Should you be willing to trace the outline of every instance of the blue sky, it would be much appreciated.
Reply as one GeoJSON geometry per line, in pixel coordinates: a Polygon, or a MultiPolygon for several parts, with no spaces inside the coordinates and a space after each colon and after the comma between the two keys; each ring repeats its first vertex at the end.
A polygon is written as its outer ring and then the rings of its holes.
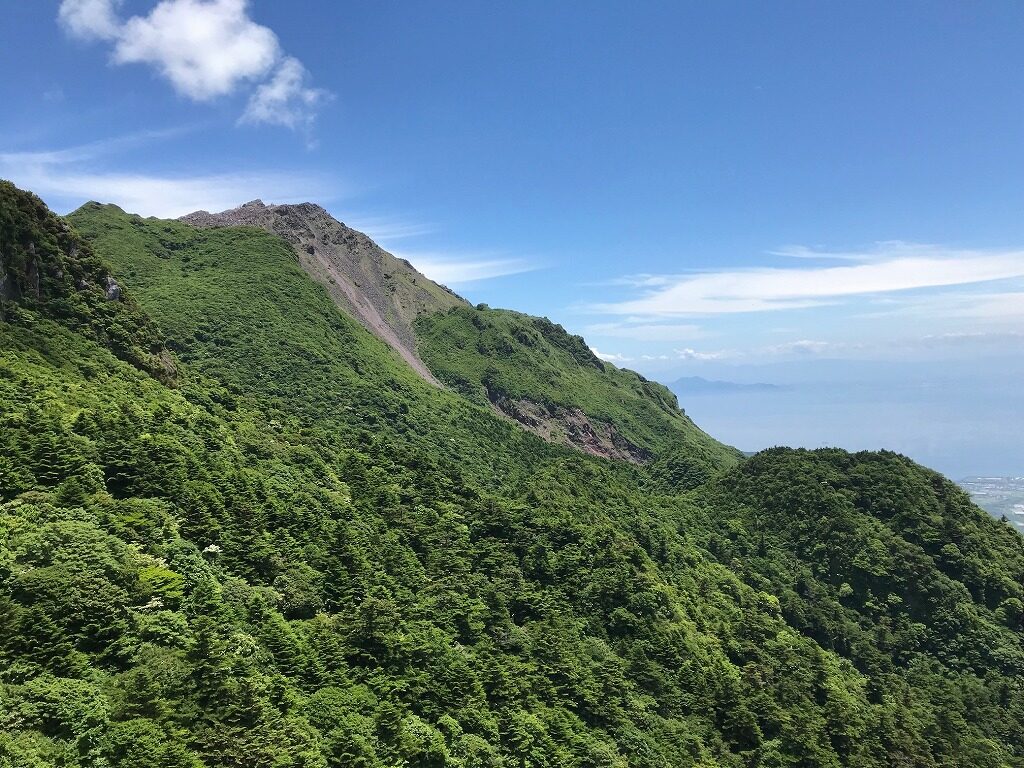
{"type": "MultiPolygon", "coordinates": [[[[222,209],[260,196],[269,203],[312,199],[473,300],[549,316],[584,336],[602,356],[665,381],[686,374],[742,380],[787,380],[833,393],[833,411],[851,380],[903,387],[935,385],[937,413],[984,398],[992,424],[1004,425],[1024,411],[1015,381],[1024,366],[1024,49],[1024,7],[1017,3],[592,3],[451,3],[312,0],[67,0],[60,2],[1,0],[0,175],[35,191],[62,213],[94,198],[143,214],[175,216],[197,208],[222,209]]],[[[952,426],[941,456],[909,435],[908,451],[953,473],[997,464],[1005,472],[1024,471],[1024,441],[1001,436],[986,455],[983,417],[952,426]],[[975,442],[955,447],[968,426],[975,442]]],[[[810,395],[779,427],[778,442],[874,444],[852,410],[832,425],[810,395]]],[[[743,447],[762,447],[754,413],[740,425],[719,417],[731,406],[719,402],[706,427],[743,447]]],[[[920,416],[905,421],[910,433],[936,420],[920,416]]]]}

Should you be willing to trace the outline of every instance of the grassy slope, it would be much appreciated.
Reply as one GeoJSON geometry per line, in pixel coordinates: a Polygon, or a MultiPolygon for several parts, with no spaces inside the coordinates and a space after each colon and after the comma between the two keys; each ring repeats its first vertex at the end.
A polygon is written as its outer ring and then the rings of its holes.
{"type": "Polygon", "coordinates": [[[653,455],[660,455],[682,446],[717,468],[736,463],[738,452],[714,440],[698,428],[679,407],[676,396],[666,388],[635,373],[601,361],[590,350],[583,339],[546,320],[511,311],[461,307],[423,318],[416,324],[420,354],[436,376],[471,399],[484,405],[496,396],[580,409],[593,419],[614,425],[623,437],[653,455]]]}
{"type": "MultiPolygon", "coordinates": [[[[828,573],[830,536],[797,515],[829,481],[841,500],[857,485],[880,495],[850,523],[872,545],[875,517],[910,537],[930,475],[898,473],[876,454],[836,464],[823,479],[804,453],[769,452],[684,499],[643,494],[643,471],[559,450],[407,375],[379,342],[346,318],[296,268],[289,252],[263,233],[227,230],[213,242],[166,222],[140,220],[110,208],[88,208],[74,217],[144,306],[160,319],[183,359],[180,388],[170,390],[83,336],[44,318],[0,325],[0,694],[0,763],[188,767],[236,764],[240,754],[253,766],[654,766],[1022,765],[1020,672],[1013,669],[1015,604],[974,596],[975,578],[949,591],[955,612],[1002,622],[1003,631],[971,635],[972,646],[1001,661],[981,667],[958,646],[944,659],[925,646],[878,671],[841,646],[826,651],[815,637],[818,590],[791,583],[791,569],[828,573]],[[743,567],[761,528],[779,550],[761,569],[743,567]]],[[[970,535],[970,557],[1017,578],[1013,540],[982,527],[970,535]]],[[[926,505],[935,521],[969,521],[976,510],[926,505]]],[[[854,621],[884,638],[890,626],[867,606],[854,621]]],[[[956,626],[924,616],[922,627],[952,643],[956,626]]],[[[940,580],[934,560],[917,569],[940,580]]],[[[897,586],[896,574],[881,574],[879,584],[897,586]]]]}
{"type": "Polygon", "coordinates": [[[437,312],[466,303],[461,298],[417,272],[409,263],[386,252],[364,234],[347,227],[333,218],[321,207],[311,203],[266,206],[258,200],[235,209],[217,214],[198,212],[181,219],[197,227],[256,226],[279,235],[294,247],[301,265],[349,313],[373,333],[395,347],[415,369],[429,379],[431,375],[415,355],[415,339],[411,326],[414,319],[422,314],[437,312]]]}
{"type": "Polygon", "coordinates": [[[178,221],[146,220],[126,214],[115,207],[90,204],[75,212],[69,219],[91,240],[173,341],[173,348],[181,358],[234,391],[258,396],[261,409],[283,411],[287,417],[305,425],[316,423],[355,431],[365,439],[423,443],[464,471],[502,483],[515,483],[518,465],[500,450],[545,457],[563,453],[450,393],[440,392],[420,379],[389,348],[337,308],[322,287],[312,282],[297,264],[292,249],[276,237],[256,228],[195,229],[178,221]]]}

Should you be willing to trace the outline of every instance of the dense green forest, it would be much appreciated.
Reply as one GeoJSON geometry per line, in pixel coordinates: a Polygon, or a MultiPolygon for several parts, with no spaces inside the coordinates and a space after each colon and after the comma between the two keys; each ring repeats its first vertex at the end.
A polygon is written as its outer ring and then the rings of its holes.
{"type": "MultiPolygon", "coordinates": [[[[249,227],[201,230],[90,203],[63,221],[30,194],[0,184],[0,766],[188,766],[735,767],[744,766],[1024,766],[1024,538],[980,511],[947,480],[896,455],[774,449],[737,464],[732,451],[685,438],[688,420],[661,430],[648,411],[609,401],[596,365],[567,333],[484,309],[439,316],[421,328],[427,363],[466,382],[441,391],[421,380],[386,346],[338,309],[276,236],[249,227]],[[513,395],[608,414],[647,455],[642,462],[608,460],[545,441],[495,413],[478,389],[491,380],[513,395]],[[531,345],[563,373],[543,381],[510,367],[484,379],[456,344],[448,351],[432,329],[466,324],[536,332],[531,345]]],[[[660,389],[625,371],[613,375],[638,398],[665,398],[660,389]]],[[[498,361],[509,359],[485,345],[472,354],[498,361]]]]}
{"type": "Polygon", "coordinates": [[[473,401],[485,405],[491,402],[520,421],[550,424],[556,440],[579,445],[583,436],[565,432],[575,424],[568,414],[576,410],[598,425],[607,425],[612,450],[619,447],[618,457],[645,460],[674,448],[684,447],[689,455],[710,470],[735,464],[741,454],[704,434],[679,408],[676,396],[664,386],[599,359],[580,336],[572,335],[550,320],[482,306],[461,306],[422,318],[416,324],[421,356],[437,377],[473,401]]]}

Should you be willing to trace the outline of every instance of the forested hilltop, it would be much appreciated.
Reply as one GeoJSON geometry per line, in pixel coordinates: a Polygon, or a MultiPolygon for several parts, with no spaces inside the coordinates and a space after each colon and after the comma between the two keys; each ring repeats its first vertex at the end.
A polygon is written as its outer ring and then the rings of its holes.
{"type": "MultiPolygon", "coordinates": [[[[895,454],[773,449],[741,462],[686,421],[678,428],[696,439],[668,440],[647,412],[609,412],[643,456],[604,459],[537,436],[497,412],[488,393],[596,414],[625,407],[579,364],[598,370],[568,335],[516,315],[462,307],[416,323],[422,358],[450,388],[438,390],[344,311],[303,270],[291,246],[262,228],[199,229],[91,203],[63,221],[28,193],[0,184],[0,766],[188,766],[735,767],[744,766],[1024,766],[1024,537],[983,513],[947,480],[895,454]],[[442,344],[439,329],[468,323],[480,344],[469,357],[442,344]],[[541,354],[559,374],[541,382],[500,363],[541,354]],[[490,344],[520,332],[537,333],[505,356],[490,344]]],[[[611,371],[645,400],[661,391],[611,371]]]]}

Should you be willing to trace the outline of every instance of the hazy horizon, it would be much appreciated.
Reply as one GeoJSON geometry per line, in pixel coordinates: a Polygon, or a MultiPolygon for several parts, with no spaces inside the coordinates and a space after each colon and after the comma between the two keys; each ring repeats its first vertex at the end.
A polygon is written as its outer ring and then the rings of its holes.
{"type": "MultiPolygon", "coordinates": [[[[983,366],[962,371],[938,364],[876,362],[851,365],[844,361],[826,360],[752,366],[720,366],[685,371],[689,375],[747,384],[762,383],[778,385],[779,389],[758,391],[743,390],[680,393],[680,403],[697,424],[716,437],[748,452],[778,445],[809,448],[839,447],[851,450],[893,449],[958,481],[973,476],[1019,476],[1024,474],[1024,443],[1017,416],[1024,411],[1024,394],[1012,382],[1024,372],[1024,361],[999,361],[1014,366],[997,377],[987,376],[983,366]]],[[[671,385],[672,374],[657,379],[671,385]]]]}

